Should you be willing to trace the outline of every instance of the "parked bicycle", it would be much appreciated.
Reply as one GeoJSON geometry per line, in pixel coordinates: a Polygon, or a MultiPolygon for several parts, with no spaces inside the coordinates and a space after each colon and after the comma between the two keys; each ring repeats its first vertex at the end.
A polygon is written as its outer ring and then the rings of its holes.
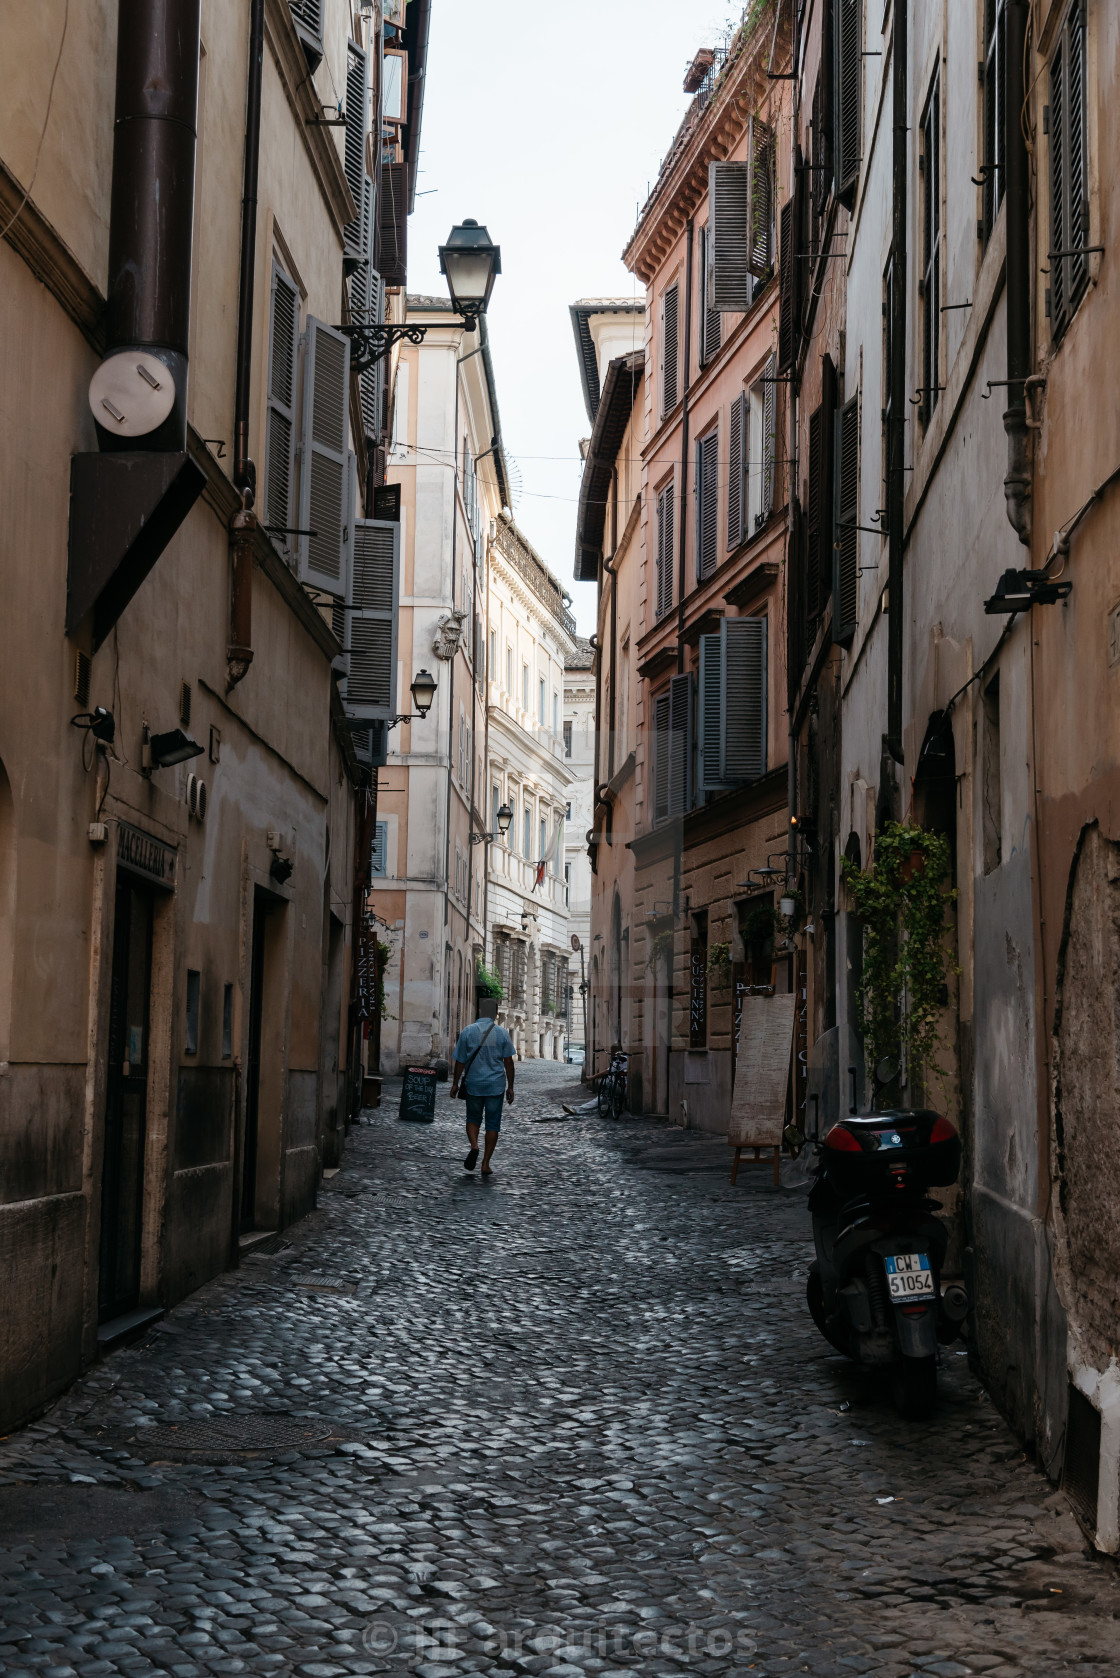
{"type": "Polygon", "coordinates": [[[628,1056],[616,1045],[612,1050],[609,1068],[598,1078],[598,1112],[601,1117],[619,1119],[625,1107],[627,1095],[628,1056]]]}

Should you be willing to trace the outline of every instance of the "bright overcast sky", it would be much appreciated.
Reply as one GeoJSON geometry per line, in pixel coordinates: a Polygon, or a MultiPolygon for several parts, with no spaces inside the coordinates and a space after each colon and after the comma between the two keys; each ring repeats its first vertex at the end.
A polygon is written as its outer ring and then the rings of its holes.
{"type": "Polygon", "coordinates": [[[524,0],[433,0],[417,203],[409,225],[409,290],[444,294],[436,253],[453,223],[471,216],[487,226],[503,257],[489,313],[504,442],[519,466],[523,488],[516,519],[573,598],[582,634],[594,631],[594,587],[573,583],[574,524],[580,474],[578,443],[590,428],[583,402],[568,306],[582,296],[640,294],[619,256],[635,224],[635,216],[690,99],[681,89],[685,70],[699,46],[713,43],[742,8],[723,0],[572,0],[562,8],[524,0]]]}

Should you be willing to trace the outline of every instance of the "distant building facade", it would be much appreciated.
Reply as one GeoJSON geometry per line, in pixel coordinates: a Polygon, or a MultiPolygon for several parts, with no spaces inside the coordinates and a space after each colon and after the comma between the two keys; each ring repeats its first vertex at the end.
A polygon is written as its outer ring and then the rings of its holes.
{"type": "Polygon", "coordinates": [[[569,1047],[586,1051],[585,989],[591,938],[591,900],[592,874],[586,841],[593,815],[596,724],[594,650],[586,639],[577,636],[575,650],[566,663],[564,683],[563,747],[565,763],[574,778],[569,787],[564,836],[564,884],[571,951],[569,974],[567,1023],[569,1047]]]}

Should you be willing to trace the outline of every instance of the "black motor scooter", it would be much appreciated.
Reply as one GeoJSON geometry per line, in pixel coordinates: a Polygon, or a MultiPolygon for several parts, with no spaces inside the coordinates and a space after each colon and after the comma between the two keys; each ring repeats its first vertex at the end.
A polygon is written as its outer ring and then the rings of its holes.
{"type": "Polygon", "coordinates": [[[814,1322],[834,1348],[864,1365],[892,1367],[895,1403],[903,1416],[914,1419],[929,1415],[937,1401],[937,1346],[958,1338],[969,1309],[968,1295],[959,1284],[940,1285],[948,1238],[947,1226],[935,1216],[940,1204],[928,1197],[928,1188],[954,1184],[960,1170],[961,1148],[957,1131],[947,1119],[929,1110],[898,1110],[850,1117],[831,1127],[819,1147],[816,1179],[809,1196],[817,1258],[808,1272],[807,1301],[814,1322]]]}

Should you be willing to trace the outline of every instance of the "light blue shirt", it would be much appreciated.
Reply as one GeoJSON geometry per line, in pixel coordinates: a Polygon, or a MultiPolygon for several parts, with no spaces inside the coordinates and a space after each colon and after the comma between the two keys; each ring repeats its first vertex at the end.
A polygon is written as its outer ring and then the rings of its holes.
{"type": "Polygon", "coordinates": [[[496,1021],[476,1021],[464,1029],[455,1045],[454,1060],[464,1066],[478,1049],[465,1080],[468,1091],[472,1096],[501,1095],[506,1087],[506,1075],[503,1060],[515,1057],[515,1048],[507,1032],[496,1021]],[[485,1031],[485,1040],[480,1043],[485,1031]]]}

